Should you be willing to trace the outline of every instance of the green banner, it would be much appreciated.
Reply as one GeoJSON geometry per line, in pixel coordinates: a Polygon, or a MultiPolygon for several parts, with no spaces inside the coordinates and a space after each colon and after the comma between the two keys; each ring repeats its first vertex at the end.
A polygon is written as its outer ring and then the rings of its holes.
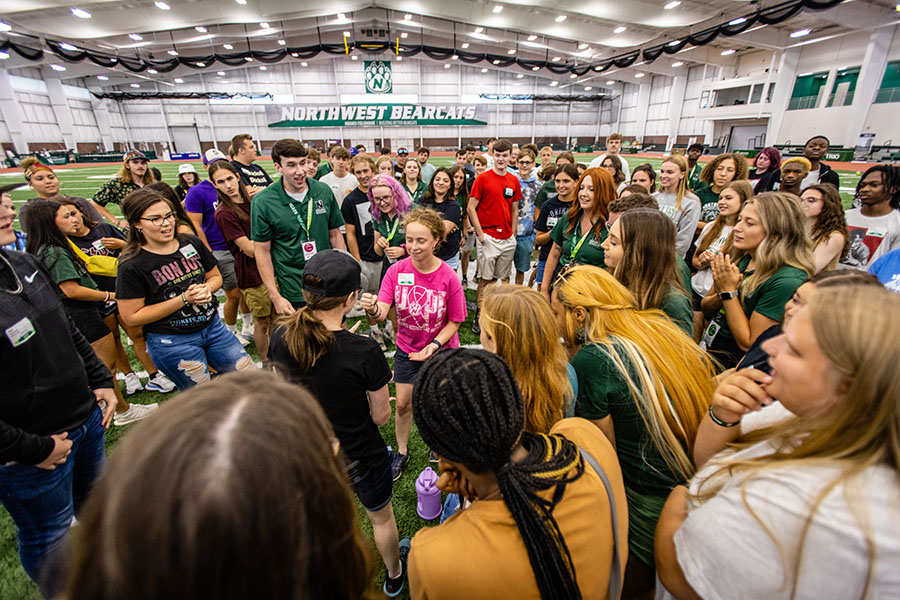
{"type": "Polygon", "coordinates": [[[473,125],[487,125],[488,105],[478,104],[375,104],[343,105],[334,105],[266,105],[266,114],[269,127],[282,127],[391,126],[473,125]]]}
{"type": "Polygon", "coordinates": [[[388,61],[364,61],[365,67],[364,71],[366,92],[373,94],[386,94],[392,92],[392,74],[391,63],[388,61]]]}

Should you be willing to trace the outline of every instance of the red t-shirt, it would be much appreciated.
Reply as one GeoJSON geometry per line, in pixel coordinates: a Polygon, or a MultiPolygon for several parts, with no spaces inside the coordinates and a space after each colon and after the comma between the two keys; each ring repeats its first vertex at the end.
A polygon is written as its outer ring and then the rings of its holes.
{"type": "Polygon", "coordinates": [[[244,254],[237,245],[234,240],[244,237],[251,241],[251,231],[249,205],[245,204],[238,204],[238,210],[242,211],[247,219],[241,219],[237,212],[224,205],[220,204],[215,213],[215,221],[224,238],[228,248],[235,259],[234,265],[238,288],[245,289],[256,287],[263,283],[254,258],[244,254]]]}
{"type": "Polygon", "coordinates": [[[492,169],[481,173],[476,179],[470,195],[479,201],[475,210],[484,233],[498,239],[509,239],[514,233],[511,227],[511,206],[513,202],[517,202],[523,198],[518,178],[509,172],[501,177],[492,169]]]}

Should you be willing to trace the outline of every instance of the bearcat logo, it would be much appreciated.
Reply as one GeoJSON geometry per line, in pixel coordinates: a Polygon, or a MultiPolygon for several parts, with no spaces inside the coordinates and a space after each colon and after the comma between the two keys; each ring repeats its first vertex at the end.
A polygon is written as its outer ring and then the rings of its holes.
{"type": "Polygon", "coordinates": [[[386,61],[365,61],[365,83],[367,93],[384,94],[392,92],[392,78],[391,63],[386,61]]]}

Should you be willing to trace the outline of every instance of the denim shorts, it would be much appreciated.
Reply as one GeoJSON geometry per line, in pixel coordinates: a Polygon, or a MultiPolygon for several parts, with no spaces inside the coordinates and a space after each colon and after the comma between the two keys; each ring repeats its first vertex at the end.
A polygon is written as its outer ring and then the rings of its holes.
{"type": "Polygon", "coordinates": [[[391,468],[391,457],[389,453],[386,459],[380,464],[361,473],[351,481],[351,486],[365,509],[371,512],[378,511],[391,501],[393,490],[393,480],[391,468]]]}
{"type": "Polygon", "coordinates": [[[423,361],[416,361],[410,360],[409,355],[397,346],[394,357],[394,383],[410,384],[414,383],[417,373],[424,363],[423,361]]]}
{"type": "Polygon", "coordinates": [[[546,263],[545,259],[544,261],[538,260],[536,268],[536,280],[538,283],[542,283],[543,279],[544,270],[546,263]]]}
{"type": "Polygon", "coordinates": [[[534,237],[530,236],[516,237],[516,247],[514,255],[514,264],[517,272],[527,272],[531,267],[531,260],[534,247],[534,237]]]}
{"type": "Polygon", "coordinates": [[[452,257],[445,260],[446,264],[452,268],[452,269],[456,270],[460,268],[460,254],[459,252],[452,257]]]}

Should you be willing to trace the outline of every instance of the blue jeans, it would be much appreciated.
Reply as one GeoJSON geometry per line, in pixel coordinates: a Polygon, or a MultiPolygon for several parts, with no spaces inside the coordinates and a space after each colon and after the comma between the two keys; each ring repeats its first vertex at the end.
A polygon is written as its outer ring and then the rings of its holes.
{"type": "Polygon", "coordinates": [[[52,470],[41,469],[32,465],[14,464],[0,466],[0,500],[11,516],[17,526],[20,558],[25,572],[38,583],[43,561],[61,543],[71,524],[73,516],[78,514],[105,462],[104,437],[105,429],[102,425],[102,413],[97,406],[83,425],[69,432],[68,438],[72,443],[71,451],[66,461],[52,470]]]}
{"type": "Polygon", "coordinates": [[[214,317],[205,328],[195,333],[175,334],[146,333],[145,337],[148,353],[156,367],[161,371],[182,391],[210,379],[208,366],[212,366],[219,374],[236,370],[242,361],[248,366],[252,366],[252,360],[243,349],[234,334],[229,331],[218,317],[214,317]]]}

